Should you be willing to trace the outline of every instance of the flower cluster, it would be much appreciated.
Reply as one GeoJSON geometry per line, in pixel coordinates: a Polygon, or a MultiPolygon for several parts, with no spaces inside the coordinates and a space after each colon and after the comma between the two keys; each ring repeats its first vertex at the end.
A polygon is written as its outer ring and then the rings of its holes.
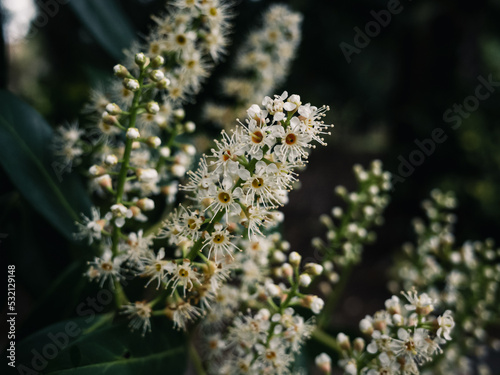
{"type": "Polygon", "coordinates": [[[234,287],[234,297],[232,308],[225,314],[216,308],[204,323],[207,358],[212,361],[212,374],[290,374],[295,355],[300,351],[305,341],[310,338],[315,328],[314,317],[307,320],[296,312],[296,306],[308,308],[315,314],[320,314],[324,304],[323,300],[315,295],[304,293],[306,289],[323,270],[319,264],[306,264],[301,268],[301,257],[296,251],[285,256],[288,246],[276,232],[273,236],[273,242],[260,241],[252,243],[246,252],[237,255],[240,266],[236,268],[234,280],[238,286],[234,287]],[[228,326],[224,334],[212,334],[213,330],[222,324],[228,326]]]}
{"type": "Polygon", "coordinates": [[[301,38],[300,29],[302,18],[301,14],[291,11],[287,6],[279,4],[273,4],[263,16],[263,25],[249,35],[237,53],[237,58],[235,62],[233,75],[222,80],[222,91],[225,96],[234,100],[233,105],[223,105],[211,103],[207,104],[204,109],[205,116],[208,120],[225,128],[230,128],[234,118],[239,116],[248,106],[271,92],[282,83],[288,72],[291,62],[294,57],[301,38]]]}
{"type": "Polygon", "coordinates": [[[343,333],[337,334],[337,342],[343,357],[339,363],[346,373],[354,375],[362,373],[367,375],[386,374],[420,374],[419,366],[431,361],[442,352],[441,346],[451,339],[450,335],[455,325],[454,320],[449,310],[437,317],[432,314],[436,301],[425,293],[419,294],[414,289],[403,294],[407,302],[406,304],[395,296],[385,302],[385,309],[377,312],[372,316],[366,316],[360,323],[360,330],[370,340],[367,346],[363,338],[357,338],[352,341],[343,333]]]}
{"type": "Polygon", "coordinates": [[[394,267],[395,280],[390,285],[393,289],[414,285],[437,301],[437,306],[442,310],[453,310],[456,318],[456,337],[460,337],[460,341],[451,343],[446,349],[447,355],[442,358],[433,369],[433,374],[460,373],[464,374],[487,373],[487,366],[482,359],[489,353],[489,348],[500,349],[500,341],[490,336],[490,326],[500,314],[498,302],[500,285],[500,249],[495,249],[493,240],[466,242],[461,246],[456,246],[453,231],[456,216],[449,211],[456,207],[456,200],[452,192],[444,193],[438,190],[432,190],[430,199],[423,202],[427,220],[417,219],[413,222],[417,238],[416,245],[408,243],[404,245],[403,252],[394,267]]]}

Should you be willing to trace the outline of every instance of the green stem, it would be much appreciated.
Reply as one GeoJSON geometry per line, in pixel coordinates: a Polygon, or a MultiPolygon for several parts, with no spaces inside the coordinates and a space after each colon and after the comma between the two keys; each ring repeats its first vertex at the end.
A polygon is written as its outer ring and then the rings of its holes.
{"type": "Polygon", "coordinates": [[[318,327],[323,328],[327,327],[331,319],[332,312],[337,304],[339,299],[343,292],[346,286],[353,268],[353,264],[348,264],[342,273],[340,279],[339,283],[335,287],[335,291],[329,295],[318,321],[318,327]]]}
{"type": "Polygon", "coordinates": [[[317,328],[312,332],[312,337],[319,342],[320,342],[330,348],[341,355],[342,351],[336,339],[331,336],[319,328],[317,328]]]}
{"type": "Polygon", "coordinates": [[[204,369],[202,361],[193,343],[192,342],[189,346],[189,354],[190,356],[195,370],[198,375],[206,375],[206,371],[204,369]]]}

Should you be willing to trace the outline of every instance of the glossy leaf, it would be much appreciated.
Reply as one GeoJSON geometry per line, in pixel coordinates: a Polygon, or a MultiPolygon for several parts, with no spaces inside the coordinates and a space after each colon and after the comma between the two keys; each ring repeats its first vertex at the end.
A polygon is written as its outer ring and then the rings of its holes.
{"type": "Polygon", "coordinates": [[[0,95],[0,162],[12,181],[30,204],[68,239],[73,239],[73,234],[76,229],[75,222],[81,218],[80,213],[89,214],[91,203],[82,181],[78,175],[68,173],[61,175],[58,162],[52,157],[50,145],[52,141],[53,131],[38,112],[9,92],[1,90],[0,95]]]}
{"type": "Polygon", "coordinates": [[[24,372],[32,369],[47,374],[71,374],[86,375],[105,374],[112,375],[155,374],[160,373],[181,375],[185,373],[187,362],[184,338],[183,334],[172,329],[172,324],[164,317],[159,317],[152,319],[152,332],[143,337],[140,333],[130,331],[127,320],[112,323],[113,314],[104,315],[83,317],[53,325],[35,334],[19,344],[17,352],[22,353],[17,361],[18,371],[22,365],[24,372]],[[53,354],[49,349],[55,349],[53,354]],[[77,331],[79,335],[73,335],[77,331]]]}

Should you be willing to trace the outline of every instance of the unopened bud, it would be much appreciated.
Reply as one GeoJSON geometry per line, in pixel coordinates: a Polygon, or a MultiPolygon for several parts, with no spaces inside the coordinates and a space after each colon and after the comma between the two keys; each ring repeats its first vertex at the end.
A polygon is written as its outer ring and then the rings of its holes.
{"type": "Polygon", "coordinates": [[[292,277],[293,275],[293,267],[288,263],[284,263],[281,267],[283,274],[284,277],[292,277]]]}
{"type": "Polygon", "coordinates": [[[339,345],[342,350],[348,351],[351,349],[351,345],[348,336],[341,332],[337,335],[337,341],[339,345]]]}
{"type": "Polygon", "coordinates": [[[120,107],[116,104],[114,103],[110,103],[106,105],[106,110],[109,114],[114,115],[118,115],[122,113],[122,111],[120,107]]]}
{"type": "Polygon", "coordinates": [[[89,169],[89,173],[93,176],[98,176],[102,175],[106,173],[106,169],[100,166],[96,165],[92,165],[89,169]]]}
{"type": "Polygon", "coordinates": [[[114,166],[118,163],[118,159],[116,155],[110,154],[112,155],[107,155],[105,159],[105,164],[109,166],[114,166]]]}
{"type": "Polygon", "coordinates": [[[293,252],[289,254],[289,260],[290,264],[291,264],[296,267],[297,266],[300,264],[301,260],[301,256],[300,254],[296,252],[293,252]]]}
{"type": "Polygon", "coordinates": [[[303,267],[305,268],[305,272],[313,276],[317,276],[322,274],[321,273],[323,272],[323,267],[320,265],[316,263],[308,263],[303,267]]]}
{"type": "Polygon", "coordinates": [[[136,128],[129,128],[126,133],[126,137],[129,139],[138,139],[140,136],[139,130],[136,128]]]}
{"type": "Polygon", "coordinates": [[[184,124],[185,132],[189,133],[193,133],[196,129],[196,125],[193,121],[189,121],[184,124]]]}
{"type": "Polygon", "coordinates": [[[102,113],[102,119],[103,123],[110,125],[114,125],[118,123],[118,121],[116,117],[111,115],[106,111],[102,113]]]}
{"type": "Polygon", "coordinates": [[[167,158],[170,157],[171,153],[171,151],[169,147],[165,146],[160,148],[160,154],[163,158],[167,158]]]}
{"type": "Polygon", "coordinates": [[[158,82],[157,81],[156,87],[157,89],[162,90],[167,89],[171,82],[168,78],[165,78],[158,82]]]}
{"type": "Polygon", "coordinates": [[[152,114],[156,114],[160,111],[160,107],[158,103],[154,101],[151,101],[146,104],[146,109],[148,113],[152,114]]]}
{"type": "Polygon", "coordinates": [[[361,353],[364,350],[365,346],[365,340],[359,337],[353,341],[353,346],[354,350],[361,353]]]}
{"type": "Polygon", "coordinates": [[[185,111],[181,108],[179,108],[175,110],[174,109],[173,113],[176,119],[182,120],[185,116],[185,111]]]}
{"type": "Polygon", "coordinates": [[[125,78],[123,82],[124,87],[129,90],[133,92],[139,90],[140,86],[139,82],[135,79],[125,78]]]}
{"type": "Polygon", "coordinates": [[[143,53],[137,53],[135,56],[135,62],[138,66],[143,67],[148,65],[149,63],[149,58],[143,53]]]}
{"type": "Polygon", "coordinates": [[[101,176],[96,178],[96,180],[101,187],[106,188],[111,188],[112,186],[112,182],[111,177],[107,174],[101,176]]]}
{"type": "Polygon", "coordinates": [[[156,170],[154,169],[137,169],[136,174],[138,178],[139,181],[145,182],[149,182],[156,181],[158,178],[158,174],[156,170]]]}
{"type": "Polygon", "coordinates": [[[160,55],[156,55],[151,61],[151,67],[156,68],[157,68],[161,66],[165,63],[165,59],[160,55]]]}
{"type": "Polygon", "coordinates": [[[159,147],[161,144],[161,140],[159,137],[155,136],[152,136],[147,138],[147,143],[150,147],[155,148],[159,147]]]}
{"type": "Polygon", "coordinates": [[[148,198],[142,198],[136,202],[137,207],[144,211],[150,211],[154,209],[155,207],[154,201],[148,198]]]}
{"type": "Polygon", "coordinates": [[[119,77],[120,78],[125,78],[130,76],[130,74],[126,67],[120,64],[116,65],[113,68],[115,76],[119,77]]]}
{"type": "Polygon", "coordinates": [[[151,80],[155,82],[159,82],[163,80],[165,78],[164,73],[160,70],[153,70],[150,74],[149,76],[151,80]]]}
{"type": "Polygon", "coordinates": [[[311,275],[305,274],[301,274],[299,277],[299,284],[304,287],[308,287],[310,284],[312,280],[310,276],[311,275]]]}

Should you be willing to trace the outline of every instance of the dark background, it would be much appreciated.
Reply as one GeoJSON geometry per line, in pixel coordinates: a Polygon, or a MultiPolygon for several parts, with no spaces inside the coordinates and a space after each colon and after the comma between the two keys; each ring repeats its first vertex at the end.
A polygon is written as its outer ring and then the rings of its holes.
{"type": "MultiPolygon", "coordinates": [[[[465,241],[498,236],[500,197],[499,190],[500,86],[454,130],[443,118],[444,112],[474,94],[480,76],[500,81],[500,1],[439,1],[433,0],[401,1],[401,13],[393,15],[389,23],[347,62],[339,45],[344,42],[354,46],[355,26],[364,31],[366,24],[374,19],[370,12],[387,9],[387,1],[314,1],[299,0],[289,2],[290,6],[304,15],[302,42],[286,83],[274,92],[300,93],[303,101],[332,107],[325,121],[336,124],[327,148],[315,149],[307,170],[301,175],[302,189],[292,192],[286,209],[285,236],[296,251],[307,252],[311,238],[325,233],[316,218],[338,203],[332,190],[338,183],[353,189],[352,164],[359,163],[365,166],[374,158],[382,160],[386,169],[397,174],[401,156],[407,160],[411,152],[418,148],[413,141],[430,138],[433,129],[442,128],[447,137],[404,182],[396,185],[384,226],[380,229],[378,243],[366,248],[364,262],[355,270],[335,321],[355,325],[364,315],[383,307],[383,300],[390,295],[385,288],[392,257],[402,243],[412,239],[411,219],[420,214],[419,205],[434,187],[455,191],[459,201],[456,237],[459,244],[465,241]]],[[[77,119],[92,87],[109,76],[118,61],[100,46],[68,5],[61,5],[58,14],[30,40],[15,46],[6,46],[2,37],[0,83],[31,104],[54,126],[77,119]]],[[[0,239],[2,263],[15,263],[18,269],[18,300],[26,314],[33,309],[44,288],[67,266],[78,251],[33,210],[0,169],[0,232],[8,236],[0,239]]],[[[217,78],[227,73],[231,63],[231,53],[249,32],[258,25],[259,16],[272,1],[249,1],[239,0],[235,9],[234,37],[228,58],[219,66],[194,105],[187,106],[187,118],[197,122],[199,131],[214,135],[217,131],[203,122],[194,108],[218,92],[217,78]]],[[[164,9],[164,1],[121,0],[120,5],[138,34],[145,35],[151,25],[150,14],[164,9]]],[[[54,311],[41,311],[35,324],[31,323],[24,328],[24,334],[75,312],[74,308],[63,298],[53,302],[54,311]]]]}

